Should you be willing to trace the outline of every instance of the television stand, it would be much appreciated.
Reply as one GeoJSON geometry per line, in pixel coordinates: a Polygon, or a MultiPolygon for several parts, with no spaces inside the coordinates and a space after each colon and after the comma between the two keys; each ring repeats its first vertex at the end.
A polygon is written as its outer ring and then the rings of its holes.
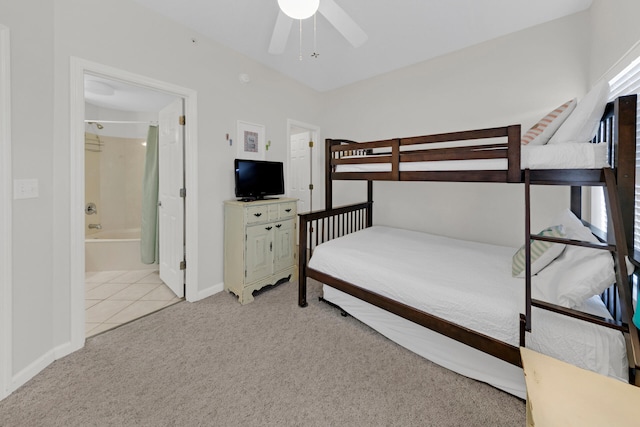
{"type": "Polygon", "coordinates": [[[296,249],[297,199],[288,198],[263,199],[246,202],[241,200],[229,200],[224,202],[224,289],[237,295],[240,303],[245,304],[253,301],[253,292],[265,287],[297,276],[296,249]]]}

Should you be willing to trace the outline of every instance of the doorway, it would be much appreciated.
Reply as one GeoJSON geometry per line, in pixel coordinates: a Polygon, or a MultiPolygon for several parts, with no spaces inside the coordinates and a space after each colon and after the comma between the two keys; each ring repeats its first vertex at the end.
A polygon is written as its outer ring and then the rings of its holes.
{"type": "Polygon", "coordinates": [[[288,193],[289,197],[298,199],[298,213],[305,213],[317,209],[316,195],[318,188],[317,174],[318,166],[318,141],[320,133],[320,127],[289,119],[287,122],[288,129],[289,153],[289,166],[288,193]]]}
{"type": "MultiPolygon", "coordinates": [[[[178,245],[182,260],[186,262],[185,253],[195,254],[189,259],[189,269],[181,270],[180,289],[176,291],[190,301],[197,300],[197,251],[193,250],[197,247],[197,173],[196,108],[197,102],[195,92],[191,90],[98,64],[72,57],[71,84],[72,93],[71,102],[71,200],[70,222],[72,254],[70,267],[72,285],[71,294],[71,340],[73,349],[81,348],[84,344],[85,334],[85,247],[84,233],[86,209],[84,187],[85,168],[84,161],[85,118],[89,108],[85,98],[85,75],[119,84],[129,85],[144,91],[179,101],[180,107],[189,120],[187,126],[183,117],[179,127],[177,119],[173,128],[180,130],[176,134],[182,147],[180,161],[181,166],[179,173],[184,185],[174,191],[180,195],[182,202],[179,231],[184,238],[178,245]],[[190,188],[192,196],[187,198],[182,196],[185,192],[185,188],[190,188]]],[[[159,127],[161,111],[157,109],[159,127]]],[[[106,92],[110,92],[109,88],[101,87],[106,92]]],[[[148,125],[149,119],[141,120],[148,125]]]]}
{"type": "Polygon", "coordinates": [[[87,337],[109,330],[180,301],[184,295],[184,276],[180,266],[184,252],[184,227],[160,230],[159,225],[166,222],[183,224],[184,199],[179,198],[179,189],[184,188],[183,140],[178,119],[183,116],[183,99],[169,94],[90,74],[85,74],[85,121],[86,137],[84,143],[85,167],[85,322],[87,337]],[[158,188],[166,190],[174,185],[176,198],[170,192],[161,195],[165,206],[159,207],[158,188]],[[167,220],[165,213],[171,206],[171,200],[179,211],[167,220]],[[174,147],[169,154],[165,148],[174,147]]]}

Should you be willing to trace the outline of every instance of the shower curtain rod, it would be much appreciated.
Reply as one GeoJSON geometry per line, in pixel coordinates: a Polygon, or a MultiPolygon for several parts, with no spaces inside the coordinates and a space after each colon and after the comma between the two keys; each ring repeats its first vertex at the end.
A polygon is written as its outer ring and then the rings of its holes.
{"type": "Polygon", "coordinates": [[[159,123],[156,121],[131,121],[119,120],[121,121],[115,120],[84,120],[85,123],[90,123],[111,124],[149,124],[156,125],[159,123]]]}

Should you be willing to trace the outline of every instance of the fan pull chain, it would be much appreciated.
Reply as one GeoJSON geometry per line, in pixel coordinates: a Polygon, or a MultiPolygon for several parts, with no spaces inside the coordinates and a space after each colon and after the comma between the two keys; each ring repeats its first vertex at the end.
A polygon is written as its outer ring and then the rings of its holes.
{"type": "Polygon", "coordinates": [[[299,20],[299,60],[301,61],[303,60],[302,49],[302,20],[299,20]]]}
{"type": "Polygon", "coordinates": [[[313,18],[314,22],[313,35],[314,33],[314,49],[312,55],[311,53],[311,57],[318,59],[319,53],[317,53],[317,33],[316,28],[317,30],[316,22],[316,18],[317,14],[314,14],[313,18]]]}

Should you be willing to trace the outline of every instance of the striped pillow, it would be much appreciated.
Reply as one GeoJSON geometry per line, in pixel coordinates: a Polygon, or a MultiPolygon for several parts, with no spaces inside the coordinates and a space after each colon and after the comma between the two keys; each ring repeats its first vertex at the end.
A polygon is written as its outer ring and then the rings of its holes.
{"type": "MultiPolygon", "coordinates": [[[[565,244],[542,241],[531,239],[531,273],[533,276],[547,266],[563,252],[566,246],[565,244]]],[[[513,277],[524,277],[525,273],[525,247],[524,245],[513,255],[512,270],[513,277]]],[[[557,225],[545,229],[538,234],[541,236],[561,238],[566,236],[562,225],[557,225]]]]}
{"type": "Polygon", "coordinates": [[[573,110],[576,108],[577,102],[576,98],[566,102],[548,114],[532,127],[521,137],[521,145],[543,145],[547,143],[558,129],[564,122],[573,110]]]}

